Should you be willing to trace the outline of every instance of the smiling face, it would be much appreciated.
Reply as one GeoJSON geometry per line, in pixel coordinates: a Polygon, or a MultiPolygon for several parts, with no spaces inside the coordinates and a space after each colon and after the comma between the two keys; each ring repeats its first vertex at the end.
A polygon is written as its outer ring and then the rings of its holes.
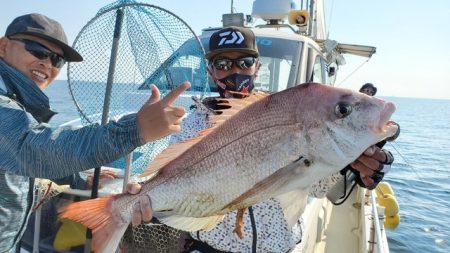
{"type": "MultiPolygon", "coordinates": [[[[23,42],[16,40],[11,40],[3,36],[0,40],[0,56],[4,61],[24,74],[29,78],[43,91],[56,77],[59,73],[60,69],[53,66],[50,59],[48,58],[40,60],[27,51],[23,42]]],[[[62,49],[56,45],[41,38],[29,35],[21,34],[11,36],[16,39],[28,39],[39,43],[55,53],[63,55],[62,49]]]]}

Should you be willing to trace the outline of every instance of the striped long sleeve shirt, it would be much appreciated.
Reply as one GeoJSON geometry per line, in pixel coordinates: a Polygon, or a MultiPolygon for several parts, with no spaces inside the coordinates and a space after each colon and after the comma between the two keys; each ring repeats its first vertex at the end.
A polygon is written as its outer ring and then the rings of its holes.
{"type": "MultiPolygon", "coordinates": [[[[56,128],[51,128],[48,124],[38,122],[34,116],[27,111],[23,104],[9,97],[3,81],[0,77],[0,228],[0,252],[8,252],[20,238],[22,234],[29,216],[30,210],[34,200],[32,193],[34,178],[61,178],[78,172],[109,163],[126,154],[144,144],[139,134],[136,123],[136,114],[131,114],[123,117],[117,121],[111,122],[105,125],[94,125],[76,129],[69,126],[56,128]]],[[[28,95],[27,100],[33,100],[34,95],[28,95]]],[[[40,92],[42,91],[31,88],[30,92],[40,92]]],[[[28,104],[34,101],[27,101],[28,104]]]]}

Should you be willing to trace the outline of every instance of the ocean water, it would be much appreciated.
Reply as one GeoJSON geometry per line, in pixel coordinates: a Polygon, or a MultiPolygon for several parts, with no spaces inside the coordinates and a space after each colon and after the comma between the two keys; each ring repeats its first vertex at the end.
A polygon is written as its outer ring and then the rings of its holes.
{"type": "Polygon", "coordinates": [[[450,100],[442,100],[407,98],[397,98],[387,97],[383,99],[395,102],[397,109],[392,118],[401,125],[401,134],[394,143],[384,146],[394,153],[395,159],[391,172],[386,175],[386,180],[391,183],[400,206],[401,223],[395,231],[388,231],[389,246],[392,252],[416,252],[421,253],[429,252],[450,253],[450,100]]]}
{"type": "MultiPolygon", "coordinates": [[[[385,147],[393,152],[395,161],[390,172],[386,175],[385,180],[391,184],[400,206],[401,223],[396,230],[388,231],[388,236],[390,251],[396,253],[404,252],[425,253],[450,253],[450,100],[440,100],[390,97],[385,97],[384,99],[394,102],[398,108],[392,119],[401,125],[401,133],[398,139],[392,143],[388,143],[385,147]]],[[[45,90],[50,99],[52,108],[60,113],[53,118],[50,123],[55,126],[74,119],[79,115],[70,95],[66,81],[57,81],[45,90]]]]}

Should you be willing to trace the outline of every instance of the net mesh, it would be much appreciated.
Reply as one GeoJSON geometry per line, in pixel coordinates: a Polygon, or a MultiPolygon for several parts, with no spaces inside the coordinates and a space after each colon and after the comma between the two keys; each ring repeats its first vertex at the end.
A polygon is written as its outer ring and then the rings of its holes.
{"type": "MultiPolygon", "coordinates": [[[[116,22],[119,10],[123,11],[123,19],[120,31],[121,36],[117,44],[116,62],[110,100],[108,117],[111,121],[131,112],[137,112],[150,96],[150,84],[155,84],[159,89],[162,97],[186,80],[191,82],[191,88],[180,96],[175,103],[176,106],[184,106],[187,112],[194,103],[190,97],[194,96],[200,99],[209,95],[209,88],[207,84],[206,63],[204,59],[204,50],[200,42],[190,27],[173,13],[156,6],[128,1],[117,1],[99,10],[97,14],[81,31],[75,40],[74,47],[83,57],[85,61],[78,63],[70,63],[68,69],[68,79],[70,91],[82,120],[83,125],[87,125],[101,122],[104,105],[108,77],[112,55],[111,51],[113,47],[116,22]]],[[[121,244],[122,250],[126,252],[179,252],[179,239],[182,232],[161,224],[132,226],[126,232],[121,244]]],[[[131,171],[132,175],[140,174],[153,158],[169,145],[169,137],[149,143],[135,150],[132,155],[131,171]]],[[[108,166],[119,168],[125,168],[125,160],[121,159],[108,166]]]]}
{"type": "Polygon", "coordinates": [[[69,188],[69,186],[67,185],[59,185],[52,181],[48,179],[46,179],[36,178],[34,184],[34,193],[36,201],[35,204],[34,209],[36,209],[41,206],[47,202],[52,198],[57,196],[64,191],[64,190],[69,188]]]}
{"type": "MultiPolygon", "coordinates": [[[[175,103],[176,106],[184,106],[187,110],[194,104],[190,96],[195,96],[201,98],[209,94],[209,88],[207,84],[206,63],[204,59],[204,50],[195,34],[187,24],[171,12],[152,5],[135,3],[134,1],[119,1],[101,9],[97,14],[81,31],[75,41],[74,48],[83,55],[84,61],[79,63],[70,63],[68,69],[68,79],[70,91],[82,120],[83,125],[87,125],[101,122],[106,92],[106,85],[110,71],[111,53],[117,17],[119,9],[123,11],[123,20],[120,31],[121,36],[117,44],[116,60],[108,113],[109,119],[117,119],[125,114],[138,111],[151,95],[150,84],[154,84],[160,89],[162,97],[186,80],[191,82],[191,88],[180,96],[175,103]]],[[[132,174],[139,174],[155,156],[168,146],[168,138],[164,138],[158,141],[150,143],[133,151],[132,174]]],[[[125,162],[123,159],[109,165],[118,168],[124,168],[125,162]]]]}
{"type": "Polygon", "coordinates": [[[120,246],[122,252],[145,253],[149,252],[160,253],[178,253],[183,249],[185,232],[172,228],[162,224],[143,224],[134,227],[130,226],[125,233],[120,246]]]}

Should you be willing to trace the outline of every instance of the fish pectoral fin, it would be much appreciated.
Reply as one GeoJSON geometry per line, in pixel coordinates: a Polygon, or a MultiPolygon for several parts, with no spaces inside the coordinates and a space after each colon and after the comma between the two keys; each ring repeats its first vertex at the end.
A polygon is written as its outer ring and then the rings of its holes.
{"type": "Polygon", "coordinates": [[[299,158],[285,166],[279,169],[269,176],[257,183],[251,188],[247,191],[242,194],[224,207],[221,211],[227,212],[249,206],[260,202],[261,196],[270,197],[274,197],[282,194],[291,190],[284,190],[285,187],[289,187],[289,182],[292,181],[293,176],[304,173],[304,167],[309,167],[311,162],[307,159],[301,156],[299,158]]]}
{"type": "Polygon", "coordinates": [[[287,222],[290,227],[293,227],[300,218],[303,213],[307,203],[307,199],[309,190],[309,188],[301,188],[276,196],[275,198],[280,204],[283,210],[284,215],[287,222]]]}
{"type": "Polygon", "coordinates": [[[224,215],[211,216],[198,218],[196,217],[190,217],[178,215],[164,215],[157,212],[153,214],[160,222],[177,229],[190,232],[194,231],[203,230],[210,230],[213,228],[223,219],[224,215]]]}

